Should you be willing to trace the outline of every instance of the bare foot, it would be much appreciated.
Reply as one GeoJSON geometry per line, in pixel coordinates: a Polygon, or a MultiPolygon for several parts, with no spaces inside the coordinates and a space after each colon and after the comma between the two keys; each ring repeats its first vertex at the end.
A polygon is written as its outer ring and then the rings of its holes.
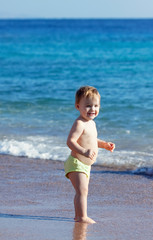
{"type": "Polygon", "coordinates": [[[81,218],[76,219],[75,217],[75,221],[82,223],[85,223],[92,224],[96,223],[94,220],[88,217],[84,218],[81,217],[81,218]]]}

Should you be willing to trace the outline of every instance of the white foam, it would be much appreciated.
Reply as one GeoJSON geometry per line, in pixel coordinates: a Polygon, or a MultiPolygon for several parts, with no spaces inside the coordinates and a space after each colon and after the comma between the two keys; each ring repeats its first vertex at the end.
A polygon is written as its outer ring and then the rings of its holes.
{"type": "MultiPolygon", "coordinates": [[[[65,161],[68,156],[70,152],[69,148],[66,145],[66,139],[62,139],[58,137],[54,136],[48,137],[50,136],[27,136],[29,137],[11,138],[6,137],[0,140],[0,154],[7,154],[15,156],[25,156],[31,158],[36,158],[54,160],[58,160],[65,161]]],[[[116,150],[112,153],[103,149],[100,149],[98,155],[97,160],[95,164],[110,167],[121,167],[125,169],[135,169],[143,167],[153,167],[153,153],[146,151],[147,152],[136,151],[116,150]]]]}
{"type": "Polygon", "coordinates": [[[153,168],[149,167],[143,167],[139,168],[133,171],[134,174],[137,174],[151,176],[152,178],[153,174],[153,168]]]}
{"type": "Polygon", "coordinates": [[[15,156],[25,156],[31,158],[51,159],[54,160],[65,160],[67,156],[64,154],[68,155],[68,150],[66,146],[64,143],[60,143],[56,138],[50,137],[32,136],[22,139],[18,140],[12,139],[6,139],[2,141],[1,139],[0,144],[0,153],[3,154],[7,154],[15,156]]]}
{"type": "Polygon", "coordinates": [[[122,167],[126,169],[133,169],[142,167],[146,166],[153,167],[153,154],[151,153],[134,151],[130,151],[120,150],[121,151],[116,150],[112,153],[109,152],[105,150],[100,150],[97,158],[97,162],[96,163],[104,166],[111,167],[109,166],[116,167],[122,167]]]}

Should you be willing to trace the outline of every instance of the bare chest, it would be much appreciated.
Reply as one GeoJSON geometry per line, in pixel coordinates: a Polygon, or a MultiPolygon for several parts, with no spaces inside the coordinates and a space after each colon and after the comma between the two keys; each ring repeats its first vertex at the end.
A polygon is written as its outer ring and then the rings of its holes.
{"type": "Polygon", "coordinates": [[[88,124],[85,128],[81,136],[80,135],[79,143],[80,141],[81,145],[85,145],[83,144],[90,146],[90,145],[94,145],[94,147],[96,143],[97,145],[97,130],[95,124],[88,124]]]}

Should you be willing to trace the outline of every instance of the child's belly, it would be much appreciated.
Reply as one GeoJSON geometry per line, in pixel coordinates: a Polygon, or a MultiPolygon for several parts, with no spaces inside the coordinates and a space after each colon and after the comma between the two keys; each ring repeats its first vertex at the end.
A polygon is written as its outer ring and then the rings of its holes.
{"type": "Polygon", "coordinates": [[[72,155],[82,162],[87,165],[89,166],[93,164],[96,160],[98,152],[97,148],[95,152],[96,152],[94,159],[92,161],[91,159],[84,156],[78,153],[75,153],[75,157],[74,154],[72,155]]]}

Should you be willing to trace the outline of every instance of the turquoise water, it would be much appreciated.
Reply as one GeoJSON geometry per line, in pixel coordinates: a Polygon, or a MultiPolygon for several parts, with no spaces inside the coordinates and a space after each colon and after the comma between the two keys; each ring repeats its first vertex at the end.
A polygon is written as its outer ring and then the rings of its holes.
{"type": "Polygon", "coordinates": [[[108,166],[121,166],[125,168],[153,167],[153,69],[153,20],[0,20],[0,153],[37,158],[45,158],[53,160],[65,160],[69,153],[66,143],[66,138],[74,120],[78,114],[74,107],[74,98],[75,92],[81,85],[91,85],[97,87],[101,95],[101,111],[96,121],[99,137],[116,143],[116,151],[112,154],[100,149],[97,163],[108,166]]]}

